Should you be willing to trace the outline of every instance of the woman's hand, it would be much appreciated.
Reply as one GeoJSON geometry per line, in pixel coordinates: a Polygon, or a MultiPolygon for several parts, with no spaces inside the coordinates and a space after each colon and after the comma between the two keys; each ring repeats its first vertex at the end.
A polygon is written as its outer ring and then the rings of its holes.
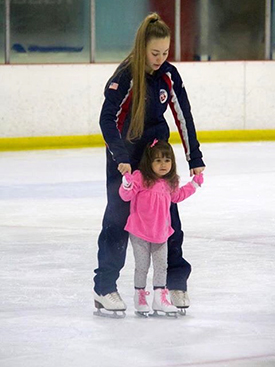
{"type": "Polygon", "coordinates": [[[124,175],[127,173],[130,173],[131,175],[131,165],[127,163],[121,163],[118,165],[118,169],[121,174],[124,175]]]}
{"type": "Polygon", "coordinates": [[[197,167],[190,170],[190,177],[192,177],[194,175],[198,175],[202,172],[204,171],[205,167],[197,167]]]}

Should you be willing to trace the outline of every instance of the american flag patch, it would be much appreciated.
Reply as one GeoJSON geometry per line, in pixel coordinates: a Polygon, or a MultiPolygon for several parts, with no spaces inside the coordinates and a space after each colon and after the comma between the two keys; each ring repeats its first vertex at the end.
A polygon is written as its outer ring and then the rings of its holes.
{"type": "Polygon", "coordinates": [[[109,85],[109,89],[117,90],[118,88],[118,83],[113,82],[109,85]]]}

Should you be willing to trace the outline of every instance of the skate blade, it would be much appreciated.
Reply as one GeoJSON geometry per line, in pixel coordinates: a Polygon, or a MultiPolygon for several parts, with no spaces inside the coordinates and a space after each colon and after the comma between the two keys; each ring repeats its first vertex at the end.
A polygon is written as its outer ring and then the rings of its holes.
{"type": "Polygon", "coordinates": [[[148,318],[149,314],[149,310],[148,312],[135,311],[135,313],[138,317],[143,318],[148,318]]]}
{"type": "Polygon", "coordinates": [[[104,308],[104,307],[99,301],[95,300],[94,302],[96,310],[93,314],[97,316],[103,317],[116,318],[123,318],[127,315],[126,314],[124,309],[120,310],[108,310],[104,308]],[[101,311],[104,310],[104,312],[101,311]]]}
{"type": "Polygon", "coordinates": [[[154,310],[154,312],[148,315],[151,317],[162,318],[166,317],[167,318],[177,318],[178,316],[178,312],[166,312],[159,310],[154,310]]]}
{"type": "Polygon", "coordinates": [[[178,308],[178,315],[183,316],[187,315],[186,314],[186,308],[178,308]]]}
{"type": "Polygon", "coordinates": [[[124,311],[112,311],[106,310],[106,312],[102,312],[101,309],[97,309],[99,310],[93,312],[93,315],[101,317],[116,319],[120,319],[125,318],[126,314],[124,311]]]}

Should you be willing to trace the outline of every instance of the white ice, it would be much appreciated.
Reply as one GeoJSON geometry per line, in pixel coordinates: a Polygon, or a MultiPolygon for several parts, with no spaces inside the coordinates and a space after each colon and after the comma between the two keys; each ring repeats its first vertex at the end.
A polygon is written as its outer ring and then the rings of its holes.
{"type": "MultiPolygon", "coordinates": [[[[275,176],[275,142],[201,144],[206,164],[205,183],[194,196],[179,205],[185,235],[184,252],[193,269],[188,285],[191,304],[186,316],[176,319],[140,319],[135,316],[133,305],[133,257],[130,245],[127,254],[127,261],[118,283],[120,292],[128,306],[126,319],[116,320],[93,316],[93,271],[97,264],[97,239],[105,206],[105,156],[103,148],[0,153],[0,212],[1,250],[0,269],[1,278],[0,303],[0,367],[176,367],[195,366],[226,367],[275,367],[275,176]]],[[[180,145],[175,145],[179,172],[183,183],[189,180],[187,165],[180,145]]],[[[152,272],[150,272],[147,288],[151,291],[152,272]]]]}

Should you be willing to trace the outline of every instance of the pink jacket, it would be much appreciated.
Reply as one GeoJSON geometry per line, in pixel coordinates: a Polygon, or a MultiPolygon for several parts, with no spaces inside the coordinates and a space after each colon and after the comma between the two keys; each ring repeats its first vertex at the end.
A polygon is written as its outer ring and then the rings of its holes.
{"type": "Polygon", "coordinates": [[[159,179],[154,186],[148,188],[143,185],[143,179],[140,171],[136,170],[131,176],[132,185],[126,189],[122,184],[119,189],[119,194],[124,201],[131,201],[130,208],[130,214],[124,229],[130,233],[146,241],[156,243],[164,243],[175,232],[171,226],[170,209],[171,202],[176,203],[181,202],[193,194],[196,190],[195,186],[190,182],[175,191],[171,193],[171,189],[164,179],[159,179]]]}

